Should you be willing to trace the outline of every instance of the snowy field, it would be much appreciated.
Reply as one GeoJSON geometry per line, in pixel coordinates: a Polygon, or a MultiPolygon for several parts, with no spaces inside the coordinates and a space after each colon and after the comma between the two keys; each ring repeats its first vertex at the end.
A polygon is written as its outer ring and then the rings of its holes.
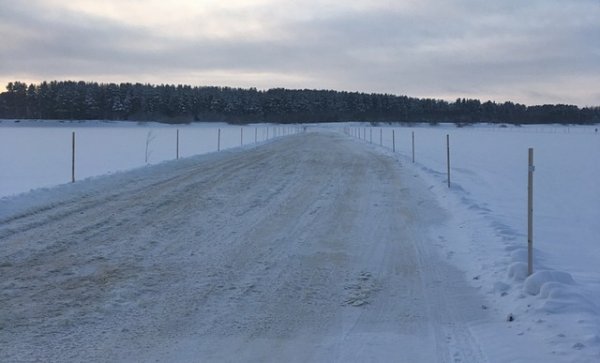
{"type": "Polygon", "coordinates": [[[177,130],[179,130],[179,154],[180,158],[201,154],[237,147],[244,145],[250,145],[295,132],[295,128],[290,126],[264,125],[238,127],[218,123],[206,124],[170,125],[157,123],[113,122],[91,121],[82,122],[56,121],[0,120],[0,197],[25,192],[34,189],[53,186],[71,181],[72,171],[72,132],[76,132],[76,167],[75,176],[77,180],[175,159],[177,155],[177,130]],[[219,128],[222,132],[219,144],[219,128]]]}
{"type": "Polygon", "coordinates": [[[556,356],[565,356],[566,361],[585,361],[584,357],[571,356],[573,350],[589,351],[599,360],[600,334],[600,224],[600,135],[596,126],[545,126],[505,127],[481,126],[458,128],[448,125],[433,127],[377,128],[350,126],[343,131],[366,143],[394,150],[394,138],[398,160],[405,165],[412,164],[412,132],[415,136],[415,170],[425,180],[452,217],[435,232],[446,255],[471,277],[471,284],[479,289],[498,310],[515,316],[516,322],[513,326],[523,334],[542,335],[556,356]],[[527,279],[527,179],[529,146],[534,148],[534,274],[527,279]],[[451,189],[447,187],[447,156],[446,135],[450,135],[451,175],[451,189]]]}
{"type": "MultiPolygon", "coordinates": [[[[600,223],[600,137],[593,127],[456,127],[373,128],[356,124],[312,126],[307,133],[269,141],[264,125],[244,127],[244,148],[216,153],[216,127],[180,126],[180,155],[186,159],[159,164],[175,156],[175,128],[155,125],[80,125],[78,129],[78,179],[143,166],[149,130],[152,134],[150,162],[157,165],[14,196],[27,190],[70,181],[70,138],[73,125],[40,128],[30,124],[15,127],[6,121],[0,124],[2,178],[0,196],[0,270],[3,275],[1,305],[15,307],[1,311],[0,342],[0,360],[34,361],[46,356],[51,361],[111,360],[188,361],[201,357],[209,361],[298,361],[591,362],[600,361],[600,223]],[[526,214],[527,150],[535,148],[534,243],[534,275],[526,277],[526,214]],[[451,189],[446,186],[446,134],[451,141],[451,189]],[[415,132],[416,162],[411,161],[411,132],[415,132]],[[394,129],[396,154],[391,152],[394,129]]],[[[222,149],[240,146],[240,128],[223,127],[222,149]]],[[[280,128],[276,135],[291,134],[297,130],[280,128]]]]}

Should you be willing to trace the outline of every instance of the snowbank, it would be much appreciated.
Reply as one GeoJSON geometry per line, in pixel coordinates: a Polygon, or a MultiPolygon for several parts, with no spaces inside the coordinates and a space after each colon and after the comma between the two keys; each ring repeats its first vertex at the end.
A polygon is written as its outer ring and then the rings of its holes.
{"type": "Polygon", "coordinates": [[[439,241],[440,253],[466,272],[468,281],[485,294],[491,308],[503,322],[510,313],[514,320],[511,324],[517,334],[542,336],[558,361],[574,361],[593,362],[600,360],[600,309],[596,302],[600,300],[600,272],[597,267],[600,255],[597,243],[600,232],[600,189],[596,183],[600,178],[600,164],[587,156],[600,155],[600,137],[592,127],[559,125],[498,128],[484,125],[459,129],[449,125],[430,127],[374,128],[372,132],[364,125],[347,125],[346,132],[362,142],[373,144],[375,148],[389,153],[393,146],[392,134],[394,129],[396,155],[400,163],[413,169],[416,175],[424,179],[449,213],[448,223],[431,232],[439,241]],[[526,200],[527,196],[527,150],[530,146],[535,149],[534,201],[534,275],[527,276],[526,200]],[[446,186],[446,134],[450,135],[451,175],[451,189],[446,186]],[[415,164],[412,163],[412,133],[415,137],[415,164]]]}

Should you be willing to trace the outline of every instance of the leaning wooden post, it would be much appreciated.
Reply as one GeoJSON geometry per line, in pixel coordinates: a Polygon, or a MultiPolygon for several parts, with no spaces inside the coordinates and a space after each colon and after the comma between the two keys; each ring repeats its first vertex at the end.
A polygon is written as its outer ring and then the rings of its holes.
{"type": "Polygon", "coordinates": [[[76,182],[75,181],[75,132],[72,132],[72,183],[76,182]]]}
{"type": "Polygon", "coordinates": [[[533,148],[529,148],[528,153],[528,218],[528,275],[531,275],[533,272],[533,174],[535,170],[534,161],[533,148]]]}
{"type": "Polygon", "coordinates": [[[392,132],[393,140],[393,152],[395,152],[395,131],[393,128],[392,132]]]}
{"type": "Polygon", "coordinates": [[[179,157],[179,129],[177,129],[176,134],[176,158],[178,161],[179,157]]]}
{"type": "Polygon", "coordinates": [[[415,139],[414,130],[412,133],[412,161],[414,164],[415,160],[415,139]]]}
{"type": "Polygon", "coordinates": [[[221,136],[221,130],[219,127],[218,132],[218,138],[217,151],[220,151],[220,146],[221,142],[220,144],[221,136]]]}
{"type": "Polygon", "coordinates": [[[449,138],[449,134],[446,135],[447,147],[447,182],[449,189],[451,184],[450,177],[450,149],[449,138]]]}

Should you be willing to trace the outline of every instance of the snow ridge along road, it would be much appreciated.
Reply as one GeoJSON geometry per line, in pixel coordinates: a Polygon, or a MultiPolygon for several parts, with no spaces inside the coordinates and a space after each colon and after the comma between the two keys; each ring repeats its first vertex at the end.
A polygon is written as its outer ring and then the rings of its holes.
{"type": "Polygon", "coordinates": [[[479,294],[467,285],[461,272],[439,257],[427,229],[442,222],[446,216],[424,184],[392,158],[334,132],[310,132],[276,140],[256,148],[206,155],[86,182],[92,190],[12,216],[2,216],[0,222],[0,361],[104,362],[113,361],[320,361],[485,362],[487,358],[471,329],[489,319],[479,294]]]}

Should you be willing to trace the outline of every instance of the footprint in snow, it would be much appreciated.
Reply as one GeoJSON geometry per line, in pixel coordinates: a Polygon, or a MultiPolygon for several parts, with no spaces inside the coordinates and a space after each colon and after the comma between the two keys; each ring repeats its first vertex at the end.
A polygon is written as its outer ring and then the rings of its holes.
{"type": "Polygon", "coordinates": [[[345,285],[346,295],[342,305],[347,305],[357,307],[363,306],[369,304],[369,299],[378,289],[376,282],[372,277],[371,273],[363,271],[356,277],[354,281],[345,285]]]}

